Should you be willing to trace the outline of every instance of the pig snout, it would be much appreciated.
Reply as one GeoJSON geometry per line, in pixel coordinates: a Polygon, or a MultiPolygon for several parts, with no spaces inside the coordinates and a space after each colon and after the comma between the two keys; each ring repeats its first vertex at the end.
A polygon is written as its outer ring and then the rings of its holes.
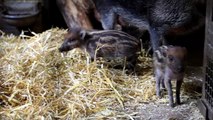
{"type": "Polygon", "coordinates": [[[58,52],[65,52],[70,50],[70,47],[68,43],[64,42],[58,50],[60,51],[58,52]]]}

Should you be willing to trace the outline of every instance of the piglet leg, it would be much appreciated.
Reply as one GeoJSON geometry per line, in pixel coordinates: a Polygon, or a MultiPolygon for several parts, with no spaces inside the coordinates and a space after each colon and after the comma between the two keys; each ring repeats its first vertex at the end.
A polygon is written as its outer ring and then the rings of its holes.
{"type": "Polygon", "coordinates": [[[160,83],[162,79],[162,77],[160,73],[158,72],[161,72],[157,69],[155,72],[156,88],[156,93],[157,97],[161,98],[159,97],[161,97],[160,90],[160,83]]]}
{"type": "Polygon", "coordinates": [[[182,78],[181,80],[177,80],[176,85],[176,103],[179,104],[180,104],[180,89],[183,82],[182,78]]]}
{"type": "Polygon", "coordinates": [[[135,69],[137,60],[137,56],[130,56],[132,57],[128,57],[126,62],[127,62],[126,68],[130,70],[131,71],[135,72],[135,69]]]}
{"type": "Polygon", "coordinates": [[[165,83],[163,78],[161,81],[162,88],[165,89],[165,83]]]}
{"type": "Polygon", "coordinates": [[[173,92],[172,89],[171,79],[167,79],[169,78],[165,79],[165,84],[168,92],[169,100],[169,105],[172,107],[174,107],[173,92]]]}

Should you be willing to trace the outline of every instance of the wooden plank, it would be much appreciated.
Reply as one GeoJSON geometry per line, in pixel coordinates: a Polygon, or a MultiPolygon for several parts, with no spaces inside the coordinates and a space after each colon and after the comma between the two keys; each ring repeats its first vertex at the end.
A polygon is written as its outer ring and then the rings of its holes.
{"type": "Polygon", "coordinates": [[[81,27],[87,29],[92,29],[92,26],[88,17],[86,13],[88,11],[83,7],[85,4],[89,4],[89,1],[87,0],[81,1],[84,3],[82,4],[78,4],[74,1],[76,0],[56,0],[59,8],[62,14],[69,29],[76,27],[81,27]]]}

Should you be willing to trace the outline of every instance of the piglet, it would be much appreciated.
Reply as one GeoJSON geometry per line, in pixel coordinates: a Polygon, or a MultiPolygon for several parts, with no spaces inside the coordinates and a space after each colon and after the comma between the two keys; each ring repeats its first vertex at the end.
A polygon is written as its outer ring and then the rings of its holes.
{"type": "Polygon", "coordinates": [[[186,65],[186,59],[187,51],[185,47],[173,46],[160,46],[159,49],[155,51],[153,56],[154,64],[154,68],[156,83],[156,93],[158,97],[161,97],[160,92],[160,84],[162,84],[163,89],[166,86],[168,92],[169,98],[169,105],[172,107],[174,107],[174,103],[173,96],[171,80],[176,80],[176,103],[179,104],[180,104],[180,90],[184,77],[184,73],[186,65]]]}
{"type": "Polygon", "coordinates": [[[68,32],[65,36],[65,40],[59,49],[60,52],[63,52],[71,50],[75,48],[79,48],[82,50],[86,50],[89,54],[92,60],[97,57],[101,57],[109,59],[118,58],[126,58],[127,62],[126,67],[128,69],[134,69],[136,64],[137,54],[136,54],[140,49],[140,41],[134,37],[129,35],[128,34],[121,31],[115,30],[89,30],[91,31],[81,29],[79,28],[72,29],[74,30],[68,32]]]}

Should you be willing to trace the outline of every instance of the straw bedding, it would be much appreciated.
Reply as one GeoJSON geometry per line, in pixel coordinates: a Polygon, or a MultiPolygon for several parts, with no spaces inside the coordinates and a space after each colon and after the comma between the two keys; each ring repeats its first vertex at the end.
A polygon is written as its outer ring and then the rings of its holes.
{"type": "MultiPolygon", "coordinates": [[[[143,54],[140,55],[137,67],[137,74],[126,74],[125,70],[119,70],[108,67],[108,63],[102,60],[98,60],[94,62],[89,62],[89,56],[81,50],[75,49],[64,54],[58,52],[59,47],[63,41],[63,36],[66,32],[66,30],[55,28],[46,31],[40,34],[33,33],[35,36],[30,37],[23,34],[19,36],[7,35],[3,34],[0,38],[0,119],[74,119],[134,119],[139,117],[140,110],[137,110],[137,106],[151,102],[161,103],[165,104],[168,102],[167,97],[161,99],[157,99],[155,93],[155,82],[153,76],[151,59],[143,54]]],[[[190,99],[186,95],[184,99],[190,99]]]]}

